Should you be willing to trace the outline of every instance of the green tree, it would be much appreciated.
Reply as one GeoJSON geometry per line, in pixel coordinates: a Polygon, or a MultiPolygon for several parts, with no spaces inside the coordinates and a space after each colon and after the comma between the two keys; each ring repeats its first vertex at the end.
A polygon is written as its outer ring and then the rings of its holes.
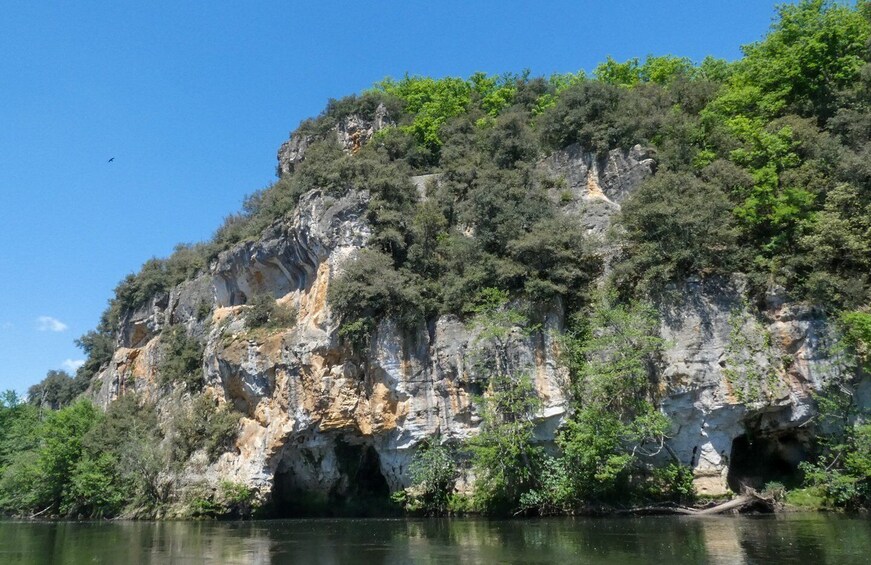
{"type": "Polygon", "coordinates": [[[643,184],[622,206],[617,237],[622,247],[621,261],[615,269],[616,276],[622,281],[645,287],[683,279],[689,275],[728,274],[741,266],[737,226],[732,214],[733,206],[724,192],[712,183],[707,183],[688,173],[666,173],[658,174],[643,184]]]}
{"type": "Polygon", "coordinates": [[[405,507],[411,511],[422,511],[428,514],[443,514],[448,511],[449,503],[458,475],[458,469],[453,451],[436,437],[420,446],[413,458],[408,471],[413,486],[406,495],[405,507]]]}
{"type": "Polygon", "coordinates": [[[619,63],[608,55],[606,61],[597,66],[593,73],[597,80],[610,85],[626,87],[631,87],[639,84],[642,80],[642,69],[638,58],[631,58],[623,63],[619,63]]]}
{"type": "Polygon", "coordinates": [[[528,320],[521,312],[509,306],[507,293],[492,288],[481,291],[471,324],[479,330],[477,342],[486,348],[475,366],[486,380],[487,392],[480,400],[482,422],[479,434],[469,442],[475,479],[474,503],[482,512],[505,513],[518,507],[521,496],[535,484],[537,469],[543,453],[534,436],[534,418],[542,405],[530,377],[517,367],[510,353],[510,341],[513,333],[520,331],[521,335],[530,332],[528,320]]]}
{"type": "Polygon", "coordinates": [[[587,322],[578,317],[566,340],[566,348],[572,379],[574,412],[557,440],[575,501],[594,500],[600,501],[629,496],[629,471],[641,464],[641,459],[657,454],[663,447],[669,422],[653,405],[656,370],[663,341],[658,335],[658,318],[651,306],[640,302],[621,304],[613,293],[605,292],[595,300],[587,322]]]}
{"type": "Polygon", "coordinates": [[[376,87],[391,95],[398,97],[406,103],[405,111],[413,116],[410,124],[402,127],[412,134],[419,143],[434,151],[438,150],[442,143],[439,133],[440,128],[449,119],[463,113],[471,102],[472,85],[463,79],[451,77],[439,79],[406,75],[402,80],[396,81],[388,78],[379,83],[376,87]]]}
{"type": "Polygon", "coordinates": [[[197,391],[201,389],[203,384],[203,358],[204,346],[196,338],[189,336],[185,327],[177,324],[164,329],[161,334],[160,359],[157,365],[157,371],[160,376],[160,382],[165,385],[178,383],[192,391],[197,391]]]}
{"type": "Polygon", "coordinates": [[[42,381],[30,387],[27,394],[29,402],[37,406],[57,410],[68,405],[87,388],[89,380],[78,377],[74,378],[64,371],[56,370],[50,370],[42,381]]]}

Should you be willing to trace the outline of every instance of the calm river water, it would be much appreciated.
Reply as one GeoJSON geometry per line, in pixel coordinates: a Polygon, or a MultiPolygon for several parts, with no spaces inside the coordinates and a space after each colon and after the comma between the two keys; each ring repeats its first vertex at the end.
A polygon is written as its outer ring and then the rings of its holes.
{"type": "Polygon", "coordinates": [[[871,519],[813,514],[790,514],[773,517],[714,517],[706,518],[664,517],[493,521],[473,519],[428,520],[330,519],[239,522],[68,522],[50,523],[0,522],[0,563],[114,564],[217,563],[225,564],[330,563],[602,563],[779,563],[826,564],[871,563],[871,519]]]}

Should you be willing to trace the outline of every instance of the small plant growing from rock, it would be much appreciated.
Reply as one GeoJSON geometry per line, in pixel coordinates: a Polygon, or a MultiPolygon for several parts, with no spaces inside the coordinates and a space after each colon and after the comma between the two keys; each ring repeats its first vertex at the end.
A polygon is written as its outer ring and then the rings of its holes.
{"type": "Polygon", "coordinates": [[[286,328],[293,327],[296,321],[296,312],[286,306],[278,304],[276,300],[269,294],[260,293],[253,296],[248,305],[248,309],[245,315],[246,323],[250,329],[263,328],[269,329],[286,328]]]}

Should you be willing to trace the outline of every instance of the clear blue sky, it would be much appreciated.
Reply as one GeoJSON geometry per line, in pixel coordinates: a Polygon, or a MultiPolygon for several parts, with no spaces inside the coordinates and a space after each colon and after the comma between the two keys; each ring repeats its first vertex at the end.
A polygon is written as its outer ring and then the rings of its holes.
{"type": "Polygon", "coordinates": [[[700,60],[708,54],[732,60],[740,56],[739,45],[760,39],[771,24],[775,2],[756,0],[639,1],[424,1],[199,2],[114,0],[99,2],[5,2],[0,17],[0,333],[0,389],[26,390],[50,369],[61,368],[83,357],[72,340],[95,326],[117,282],[152,256],[168,256],[176,243],[208,239],[224,216],[238,209],[243,196],[274,181],[277,148],[302,119],[317,114],[328,99],[360,91],[383,77],[410,74],[467,76],[478,70],[493,73],[529,69],[536,75],[591,69],[609,55],[621,60],[634,56],[673,54],[700,60]]]}

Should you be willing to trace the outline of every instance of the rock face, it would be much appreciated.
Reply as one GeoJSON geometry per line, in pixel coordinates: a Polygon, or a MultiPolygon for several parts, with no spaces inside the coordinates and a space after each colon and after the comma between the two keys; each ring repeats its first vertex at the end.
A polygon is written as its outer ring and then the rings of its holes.
{"type": "Polygon", "coordinates": [[[541,162],[541,168],[556,180],[557,197],[567,211],[578,216],[588,232],[601,235],[610,224],[610,217],[620,210],[620,203],[645,179],[655,172],[656,165],[649,152],[638,144],[629,150],[613,149],[605,156],[584,151],[580,145],[575,144],[556,152],[541,162]]]}
{"type": "MultiPolygon", "coordinates": [[[[155,380],[161,327],[181,323],[205,344],[203,369],[208,389],[243,414],[235,448],[198,471],[205,480],[229,479],[255,487],[264,501],[302,491],[340,495],[366,489],[385,493],[408,485],[408,465],[418,445],[431,438],[462,439],[476,434],[481,418],[472,397],[482,388],[474,359],[488,354],[476,331],[452,316],[444,316],[413,332],[401,331],[389,320],[381,320],[368,351],[353,351],[343,344],[326,299],[330,283],[367,243],[371,230],[365,219],[367,194],[354,192],[337,201],[314,191],[304,196],[293,215],[270,226],[258,241],[241,243],[221,254],[206,273],[124,317],[116,355],[91,386],[95,397],[103,406],[131,389],[156,398],[161,394],[155,380]],[[278,330],[248,330],[244,320],[246,305],[257,294],[267,294],[297,313],[295,326],[278,330]]],[[[669,448],[675,457],[694,468],[701,492],[723,493],[729,482],[752,480],[751,468],[732,465],[730,461],[753,459],[747,436],[770,438],[766,448],[788,463],[802,454],[802,427],[814,413],[810,396],[836,367],[826,347],[828,329],[824,318],[812,309],[786,303],[774,293],[760,315],[748,305],[741,279],[721,281],[690,281],[657,300],[662,317],[662,336],[667,342],[661,378],[661,408],[676,422],[669,448]]],[[[552,175],[560,202],[593,232],[603,233],[623,199],[655,170],[655,163],[641,147],[597,157],[574,145],[541,162],[542,169],[552,175]]],[[[543,402],[537,433],[542,442],[550,440],[567,411],[563,392],[567,373],[561,364],[556,336],[563,327],[563,312],[558,304],[541,315],[546,322],[532,336],[515,332],[509,341],[510,357],[519,369],[533,376],[536,389],[543,402]]],[[[384,125],[384,115],[368,122],[350,117],[336,128],[337,139],[349,151],[384,125]]],[[[289,172],[303,157],[307,139],[295,138],[278,153],[282,171],[289,172]]]]}
{"type": "MultiPolygon", "coordinates": [[[[355,114],[342,119],[330,130],[335,136],[340,147],[349,152],[356,152],[378,131],[393,123],[384,104],[379,104],[372,117],[368,119],[355,114]]],[[[281,176],[291,173],[298,164],[304,160],[305,153],[309,145],[318,138],[314,135],[300,132],[296,132],[279,148],[277,174],[281,176]]]]}

